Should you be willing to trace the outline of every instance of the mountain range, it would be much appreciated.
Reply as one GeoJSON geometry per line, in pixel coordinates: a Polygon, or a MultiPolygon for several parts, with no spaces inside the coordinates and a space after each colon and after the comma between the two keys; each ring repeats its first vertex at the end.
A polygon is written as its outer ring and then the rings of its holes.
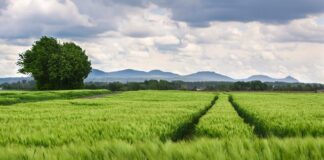
{"type": "Polygon", "coordinates": [[[110,72],[105,72],[94,68],[85,81],[108,82],[118,81],[123,82],[140,82],[153,79],[160,80],[165,80],[172,81],[179,80],[188,82],[207,81],[220,81],[224,82],[247,81],[254,81],[259,80],[263,82],[279,82],[296,83],[300,81],[290,76],[283,78],[278,79],[274,78],[264,75],[254,75],[245,79],[235,79],[228,76],[217,73],[210,71],[202,71],[187,75],[181,75],[170,72],[166,72],[159,70],[152,70],[147,72],[138,70],[128,69],[118,71],[110,72]]]}
{"type": "MultiPolygon", "coordinates": [[[[235,79],[228,76],[217,73],[210,71],[202,71],[186,75],[181,75],[174,73],[170,72],[166,72],[159,70],[144,71],[129,69],[111,72],[107,72],[100,70],[96,69],[92,69],[92,70],[88,77],[85,81],[88,82],[114,82],[118,81],[121,82],[142,82],[146,80],[153,80],[151,79],[159,80],[176,81],[178,80],[187,82],[210,81],[228,82],[243,81],[254,81],[258,80],[264,82],[279,82],[294,83],[298,83],[298,80],[290,76],[283,78],[278,79],[274,78],[264,75],[254,75],[249,77],[245,79],[235,79]]],[[[23,80],[33,80],[29,77],[9,77],[7,78],[0,78],[0,84],[5,83],[10,83],[17,82],[23,80]]]]}
{"type": "Polygon", "coordinates": [[[34,78],[28,77],[7,77],[5,78],[0,78],[0,84],[7,83],[16,83],[16,82],[25,80],[28,81],[32,80],[34,78]]]}

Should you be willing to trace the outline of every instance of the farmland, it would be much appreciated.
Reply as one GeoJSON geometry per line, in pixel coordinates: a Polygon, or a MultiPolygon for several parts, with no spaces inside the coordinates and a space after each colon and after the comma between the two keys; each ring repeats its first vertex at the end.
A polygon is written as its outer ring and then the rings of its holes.
{"type": "Polygon", "coordinates": [[[95,95],[106,94],[112,93],[110,91],[106,90],[74,90],[72,91],[36,91],[32,92],[24,91],[4,91],[0,92],[0,105],[7,105],[19,103],[30,102],[42,101],[46,100],[65,99],[71,99],[81,97],[91,96],[95,95]]]}
{"type": "Polygon", "coordinates": [[[0,92],[0,97],[3,103],[0,107],[0,159],[158,159],[200,159],[324,159],[324,140],[323,136],[324,118],[324,94],[306,93],[222,93],[178,91],[133,91],[113,94],[109,91],[99,90],[92,91],[88,90],[83,91],[30,92],[0,92]],[[4,101],[11,98],[17,99],[11,103],[4,101]],[[95,95],[104,95],[103,97],[91,98],[95,95]]]}
{"type": "Polygon", "coordinates": [[[214,106],[206,115],[202,117],[199,123],[196,128],[196,135],[199,136],[217,137],[219,138],[230,137],[228,138],[237,137],[251,137],[253,136],[253,132],[251,127],[243,122],[243,119],[240,118],[228,100],[229,95],[219,94],[217,102],[214,106]]]}
{"type": "Polygon", "coordinates": [[[268,93],[258,94],[240,93],[233,95],[233,99],[234,103],[240,114],[248,121],[253,124],[256,128],[257,133],[262,136],[294,137],[295,136],[324,136],[324,94],[298,93],[293,94],[277,93],[268,93]]]}
{"type": "Polygon", "coordinates": [[[0,137],[0,144],[4,145],[13,144],[40,146],[44,147],[67,144],[71,142],[78,143],[83,142],[93,143],[100,140],[107,140],[118,139],[131,142],[142,140],[165,140],[177,137],[179,127],[184,126],[197,114],[210,104],[214,96],[212,93],[201,94],[189,92],[162,92],[150,91],[148,92],[129,92],[105,98],[93,100],[86,99],[68,100],[56,100],[43,102],[25,103],[1,107],[0,118],[1,116],[0,137]]]}

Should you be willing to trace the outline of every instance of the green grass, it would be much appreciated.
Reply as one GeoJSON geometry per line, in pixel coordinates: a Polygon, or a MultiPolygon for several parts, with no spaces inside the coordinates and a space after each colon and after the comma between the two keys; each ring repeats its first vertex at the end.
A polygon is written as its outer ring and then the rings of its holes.
{"type": "Polygon", "coordinates": [[[297,138],[279,139],[275,138],[265,139],[254,139],[254,140],[242,138],[224,139],[209,139],[204,138],[188,142],[184,141],[178,143],[170,142],[163,143],[159,141],[137,142],[131,144],[124,141],[100,141],[93,144],[71,144],[63,146],[46,148],[33,146],[27,148],[20,145],[11,145],[0,147],[0,155],[1,159],[61,159],[65,160],[76,159],[89,159],[93,160],[106,159],[126,159],[131,160],[136,159],[140,160],[145,159],[153,160],[158,159],[166,160],[170,159],[183,160],[192,159],[197,160],[206,159],[229,160],[298,160],[322,160],[324,156],[324,138],[297,138]]]}
{"type": "Polygon", "coordinates": [[[204,136],[212,137],[217,138],[222,138],[243,137],[253,137],[253,131],[251,127],[243,122],[243,119],[240,118],[237,113],[234,109],[231,104],[228,100],[228,95],[222,94],[218,95],[218,99],[213,107],[209,110],[207,114],[201,118],[196,128],[195,134],[199,137],[204,136]]]}
{"type": "Polygon", "coordinates": [[[82,97],[97,95],[104,94],[108,94],[112,92],[108,90],[72,90],[74,91],[69,90],[67,91],[0,91],[0,105],[10,105],[18,103],[28,102],[32,102],[48,100],[63,99],[70,99],[82,97]]]}
{"type": "Polygon", "coordinates": [[[277,136],[282,137],[305,136],[324,136],[324,94],[306,93],[233,93],[233,99],[234,103],[240,113],[251,123],[255,125],[258,133],[263,136],[277,136]]]}
{"type": "Polygon", "coordinates": [[[27,92],[0,92],[0,99],[13,99],[14,103],[0,106],[0,159],[137,159],[217,159],[221,160],[238,159],[292,160],[299,159],[305,160],[309,159],[320,160],[324,159],[323,114],[324,103],[323,94],[298,93],[294,94],[288,93],[231,93],[234,107],[230,103],[228,94],[219,94],[216,103],[211,108],[211,103],[217,94],[205,92],[171,91],[135,91],[109,95],[94,99],[74,99],[80,97],[111,93],[107,91],[95,91],[83,90],[81,91],[27,92]],[[262,138],[257,136],[259,131],[266,136],[262,138]],[[252,125],[257,132],[252,132],[252,125]],[[183,139],[188,135],[190,139],[183,139]]]}
{"type": "Polygon", "coordinates": [[[151,140],[155,139],[162,140],[171,139],[177,132],[178,128],[190,122],[192,118],[202,110],[209,105],[215,94],[207,93],[184,92],[178,91],[167,91],[163,92],[155,91],[139,91],[135,92],[127,92],[104,98],[95,99],[59,100],[29,103],[23,103],[0,108],[0,145],[17,144],[31,146],[45,146],[43,147],[55,146],[72,143],[95,143],[101,140],[111,140],[115,139],[124,140],[129,142],[151,140]]]}

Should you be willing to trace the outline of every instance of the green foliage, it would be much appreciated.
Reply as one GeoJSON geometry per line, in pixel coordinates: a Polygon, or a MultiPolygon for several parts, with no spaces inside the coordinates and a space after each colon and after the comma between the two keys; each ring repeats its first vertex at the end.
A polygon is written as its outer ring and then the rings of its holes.
{"type": "Polygon", "coordinates": [[[257,133],[263,136],[277,136],[281,137],[294,136],[324,136],[324,94],[308,93],[235,93],[233,95],[233,102],[234,104],[245,119],[254,125],[255,125],[257,133]]]}
{"type": "Polygon", "coordinates": [[[222,94],[220,94],[214,106],[210,109],[208,113],[200,119],[199,123],[196,128],[196,136],[205,136],[219,138],[245,137],[253,137],[253,132],[252,128],[243,122],[243,119],[240,118],[228,100],[228,95],[222,94]]]}
{"type": "Polygon", "coordinates": [[[249,91],[249,90],[254,91],[262,91],[267,90],[267,86],[266,84],[261,82],[262,81],[252,81],[250,82],[235,82],[233,85],[232,90],[238,91],[242,90],[249,91]]]}
{"type": "Polygon", "coordinates": [[[130,82],[126,83],[114,82],[110,83],[102,82],[87,82],[85,88],[92,89],[107,88],[111,90],[121,91],[138,90],[193,90],[216,91],[314,91],[324,89],[324,84],[314,84],[294,83],[272,82],[262,82],[258,81],[246,82],[192,82],[174,81],[170,82],[162,80],[159,81],[155,80],[151,80],[143,82],[130,82]]]}
{"type": "Polygon", "coordinates": [[[112,82],[114,83],[109,83],[108,85],[108,89],[112,91],[122,91],[123,90],[123,86],[124,86],[122,83],[118,82],[112,82]]]}
{"type": "Polygon", "coordinates": [[[160,81],[154,80],[146,80],[148,81],[140,82],[129,82],[124,84],[120,82],[103,83],[97,82],[92,82],[86,83],[85,89],[86,88],[91,89],[106,88],[112,91],[127,91],[146,90],[174,90],[181,89],[179,85],[175,82],[170,82],[163,80],[158,80],[160,81]]]}
{"type": "MultiPolygon", "coordinates": [[[[259,84],[259,82],[250,83],[248,82],[239,82],[235,83],[231,82],[190,82],[174,81],[170,82],[161,80],[153,85],[148,84],[153,84],[148,81],[144,82],[126,82],[128,83],[113,82],[109,83],[105,82],[86,82],[84,88],[89,89],[108,89],[114,91],[123,91],[146,90],[153,90],[151,89],[160,90],[195,90],[200,89],[198,90],[213,91],[229,91],[233,90],[242,91],[264,90],[271,91],[315,91],[324,89],[324,85],[320,84],[312,84],[296,83],[268,82],[259,84]]],[[[0,85],[3,89],[8,90],[33,90],[35,87],[35,81],[28,81],[24,80],[26,81],[22,81],[15,83],[5,83],[0,85]]]]}
{"type": "Polygon", "coordinates": [[[83,81],[91,71],[91,63],[86,55],[84,50],[75,44],[73,43],[67,43],[59,44],[55,38],[46,37],[42,37],[40,40],[35,42],[31,49],[19,55],[19,59],[17,63],[20,67],[19,72],[25,74],[29,74],[33,76],[36,81],[37,88],[41,90],[68,89],[77,89],[83,87],[83,81]]]}
{"type": "Polygon", "coordinates": [[[8,84],[10,83],[5,83],[0,85],[0,87],[1,87],[5,90],[34,90],[36,89],[35,85],[35,81],[31,81],[23,80],[21,81],[20,81],[12,83],[8,84]]]}

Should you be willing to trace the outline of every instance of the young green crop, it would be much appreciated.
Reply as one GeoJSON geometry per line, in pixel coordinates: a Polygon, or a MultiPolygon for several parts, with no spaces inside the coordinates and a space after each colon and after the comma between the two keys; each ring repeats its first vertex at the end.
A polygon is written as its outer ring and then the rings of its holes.
{"type": "MultiPolygon", "coordinates": [[[[322,160],[324,156],[324,138],[319,130],[323,128],[323,95],[312,94],[244,93],[233,93],[235,110],[228,101],[228,96],[221,93],[214,107],[210,108],[211,103],[215,97],[215,93],[176,91],[134,91],[110,95],[94,99],[70,99],[65,96],[53,96],[55,100],[51,99],[52,93],[42,92],[38,95],[16,104],[0,106],[0,159],[149,159],[218,159],[222,160],[235,159],[257,159],[276,160],[287,159],[322,160]],[[180,134],[188,134],[181,130],[184,126],[193,125],[197,118],[202,117],[196,126],[194,139],[186,139],[182,141],[170,141],[180,134]],[[251,127],[242,120],[236,111],[246,120],[258,129],[275,136],[288,135],[298,137],[288,138],[279,138],[269,137],[261,139],[253,136],[251,127]],[[301,130],[310,133],[316,133],[318,137],[310,137],[314,134],[302,134],[311,136],[299,137],[301,130]]],[[[0,97],[5,97],[23,99],[17,91],[9,94],[1,91],[0,97]]],[[[26,92],[25,95],[34,94],[38,92],[26,92]]]]}
{"type": "Polygon", "coordinates": [[[228,100],[228,95],[222,94],[220,94],[214,106],[210,109],[206,115],[201,118],[196,128],[195,134],[199,137],[202,136],[215,137],[220,138],[245,137],[253,137],[253,131],[251,127],[245,123],[244,123],[243,119],[240,118],[228,100]]]}
{"type": "Polygon", "coordinates": [[[187,123],[197,114],[208,106],[214,97],[214,94],[206,93],[176,91],[136,91],[132,92],[127,92],[104,98],[93,99],[57,100],[40,102],[24,103],[0,107],[0,145],[18,144],[29,146],[40,146],[49,147],[73,143],[96,143],[101,140],[110,140],[117,139],[131,142],[156,139],[165,140],[172,138],[179,127],[187,123]]]}
{"type": "Polygon", "coordinates": [[[70,99],[82,97],[98,95],[103,94],[108,94],[112,92],[108,90],[68,90],[66,91],[0,91],[0,105],[8,105],[25,102],[32,102],[48,100],[63,99],[70,99]]]}
{"type": "Polygon", "coordinates": [[[324,136],[324,94],[306,93],[235,93],[233,96],[233,102],[237,109],[244,118],[255,126],[256,131],[262,136],[277,136],[281,137],[292,136],[324,136]]]}
{"type": "Polygon", "coordinates": [[[94,160],[111,159],[125,159],[129,160],[156,159],[167,160],[171,159],[182,160],[186,160],[190,159],[195,160],[207,159],[224,160],[308,160],[322,160],[324,156],[324,138],[297,138],[279,139],[275,138],[265,139],[252,139],[238,138],[239,137],[231,139],[213,139],[207,138],[201,139],[197,139],[193,141],[183,141],[178,143],[170,142],[163,143],[160,141],[155,141],[128,143],[124,141],[101,141],[91,144],[84,143],[80,144],[72,144],[47,148],[34,146],[28,147],[17,145],[12,145],[0,147],[0,155],[1,159],[55,159],[67,160],[74,159],[94,160]]]}

